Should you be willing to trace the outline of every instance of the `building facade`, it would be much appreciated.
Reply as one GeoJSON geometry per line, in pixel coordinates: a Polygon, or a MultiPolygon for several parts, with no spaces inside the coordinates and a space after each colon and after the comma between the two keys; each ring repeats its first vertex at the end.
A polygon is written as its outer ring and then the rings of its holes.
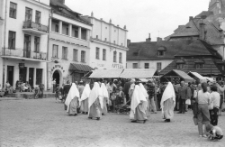
{"type": "Polygon", "coordinates": [[[47,85],[46,72],[47,53],[48,39],[48,28],[50,9],[49,4],[49,0],[41,0],[37,1],[33,0],[1,0],[0,6],[4,6],[4,8],[0,10],[3,15],[1,16],[4,20],[3,24],[0,25],[4,27],[1,34],[3,39],[0,42],[3,45],[0,51],[1,57],[1,78],[3,85],[7,81],[16,89],[16,82],[19,81],[24,82],[28,81],[32,87],[42,84],[47,85]]]}
{"type": "Polygon", "coordinates": [[[95,69],[122,69],[126,68],[126,54],[128,50],[127,45],[127,30],[125,25],[122,29],[118,24],[117,26],[113,24],[111,20],[108,22],[106,22],[102,19],[98,19],[94,17],[93,12],[90,17],[88,16],[83,17],[88,20],[89,20],[92,25],[90,45],[90,66],[95,69]]]}
{"type": "MultiPolygon", "coordinates": [[[[4,17],[5,19],[4,12],[5,8],[4,10],[5,7],[3,6],[5,6],[4,1],[0,1],[0,50],[2,50],[3,44],[3,34],[4,30],[3,32],[4,24],[4,17]]],[[[3,64],[3,60],[1,56],[0,57],[0,72],[1,70],[0,75],[0,87],[1,87],[3,83],[2,84],[3,76],[2,78],[3,72],[2,72],[3,70],[3,66],[2,62],[3,64]]]]}
{"type": "Polygon", "coordinates": [[[65,1],[59,0],[51,0],[51,5],[52,11],[50,21],[49,48],[49,52],[48,57],[49,61],[47,65],[48,69],[47,73],[48,83],[48,89],[52,89],[52,80],[56,79],[56,83],[60,85],[68,81],[72,82],[80,80],[87,72],[91,70],[91,69],[88,65],[90,61],[89,57],[90,55],[90,31],[92,27],[90,23],[81,17],[81,14],[73,11],[65,5],[65,1]]]}

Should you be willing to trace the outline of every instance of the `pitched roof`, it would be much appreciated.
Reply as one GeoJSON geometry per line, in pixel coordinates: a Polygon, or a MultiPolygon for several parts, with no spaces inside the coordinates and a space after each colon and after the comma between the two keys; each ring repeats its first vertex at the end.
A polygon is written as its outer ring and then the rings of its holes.
{"type": "Polygon", "coordinates": [[[127,53],[127,60],[162,60],[173,59],[175,54],[181,50],[185,48],[185,46],[189,44],[191,42],[187,40],[185,41],[168,41],[150,42],[142,42],[130,43],[128,46],[129,50],[127,53]],[[165,49],[165,55],[163,56],[158,56],[158,50],[162,50],[160,49],[163,48],[165,49]]]}

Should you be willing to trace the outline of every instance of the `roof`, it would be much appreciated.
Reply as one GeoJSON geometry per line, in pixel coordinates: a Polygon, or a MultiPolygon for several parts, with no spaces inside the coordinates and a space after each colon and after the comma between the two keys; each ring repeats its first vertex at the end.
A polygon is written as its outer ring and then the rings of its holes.
{"type": "Polygon", "coordinates": [[[167,76],[168,75],[172,73],[174,73],[178,76],[180,77],[187,82],[189,82],[196,81],[188,75],[183,71],[179,70],[172,70],[170,71],[163,76],[162,77],[162,78],[167,76]]]}
{"type": "Polygon", "coordinates": [[[173,59],[175,54],[177,54],[180,50],[185,49],[186,45],[190,44],[190,41],[186,40],[187,41],[180,40],[182,41],[168,41],[150,42],[142,42],[130,43],[128,46],[129,50],[127,53],[127,59],[128,61],[137,60],[166,60],[170,59],[171,60],[173,59]],[[161,56],[158,56],[158,50],[161,50],[161,48],[165,48],[165,55],[161,56]]]}
{"type": "Polygon", "coordinates": [[[91,78],[119,78],[123,70],[124,69],[110,69],[106,70],[94,70],[93,73],[88,77],[91,78]]]}
{"type": "Polygon", "coordinates": [[[57,1],[53,0],[51,0],[50,3],[50,5],[52,9],[53,13],[55,13],[64,17],[78,21],[88,25],[91,25],[91,23],[87,20],[82,17],[81,14],[76,12],[72,10],[67,6],[57,1]]]}
{"type": "Polygon", "coordinates": [[[125,69],[121,75],[120,74],[120,78],[128,78],[126,79],[133,78],[141,78],[139,79],[145,78],[149,78],[153,77],[156,71],[155,69],[125,69]]]}
{"type": "Polygon", "coordinates": [[[91,67],[87,65],[79,64],[71,63],[70,66],[69,70],[72,71],[86,72],[88,72],[94,69],[92,68],[91,67]]]}
{"type": "Polygon", "coordinates": [[[190,72],[192,71],[188,72],[188,75],[192,76],[191,75],[193,76],[202,82],[206,82],[207,81],[206,77],[204,77],[198,73],[196,72],[190,72]]]}

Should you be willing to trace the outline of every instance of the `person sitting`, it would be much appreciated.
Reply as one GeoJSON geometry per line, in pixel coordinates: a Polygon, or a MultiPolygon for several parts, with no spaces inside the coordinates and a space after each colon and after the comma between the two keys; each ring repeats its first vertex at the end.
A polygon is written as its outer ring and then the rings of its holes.
{"type": "Polygon", "coordinates": [[[217,126],[214,126],[209,123],[209,124],[206,125],[206,133],[209,140],[216,140],[214,141],[219,140],[223,138],[223,132],[221,128],[217,126]]]}

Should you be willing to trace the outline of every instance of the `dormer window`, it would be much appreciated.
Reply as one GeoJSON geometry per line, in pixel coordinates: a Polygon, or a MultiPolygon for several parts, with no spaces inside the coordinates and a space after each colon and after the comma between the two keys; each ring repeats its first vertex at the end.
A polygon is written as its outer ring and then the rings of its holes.
{"type": "Polygon", "coordinates": [[[180,59],[176,60],[176,68],[179,69],[183,69],[185,66],[185,61],[183,59],[180,59]]]}
{"type": "Polygon", "coordinates": [[[157,51],[157,55],[160,56],[164,56],[165,54],[166,48],[164,47],[159,47],[157,51]]]}
{"type": "Polygon", "coordinates": [[[195,63],[195,68],[198,69],[202,69],[203,68],[203,64],[199,63],[197,63],[196,65],[195,63]]]}

